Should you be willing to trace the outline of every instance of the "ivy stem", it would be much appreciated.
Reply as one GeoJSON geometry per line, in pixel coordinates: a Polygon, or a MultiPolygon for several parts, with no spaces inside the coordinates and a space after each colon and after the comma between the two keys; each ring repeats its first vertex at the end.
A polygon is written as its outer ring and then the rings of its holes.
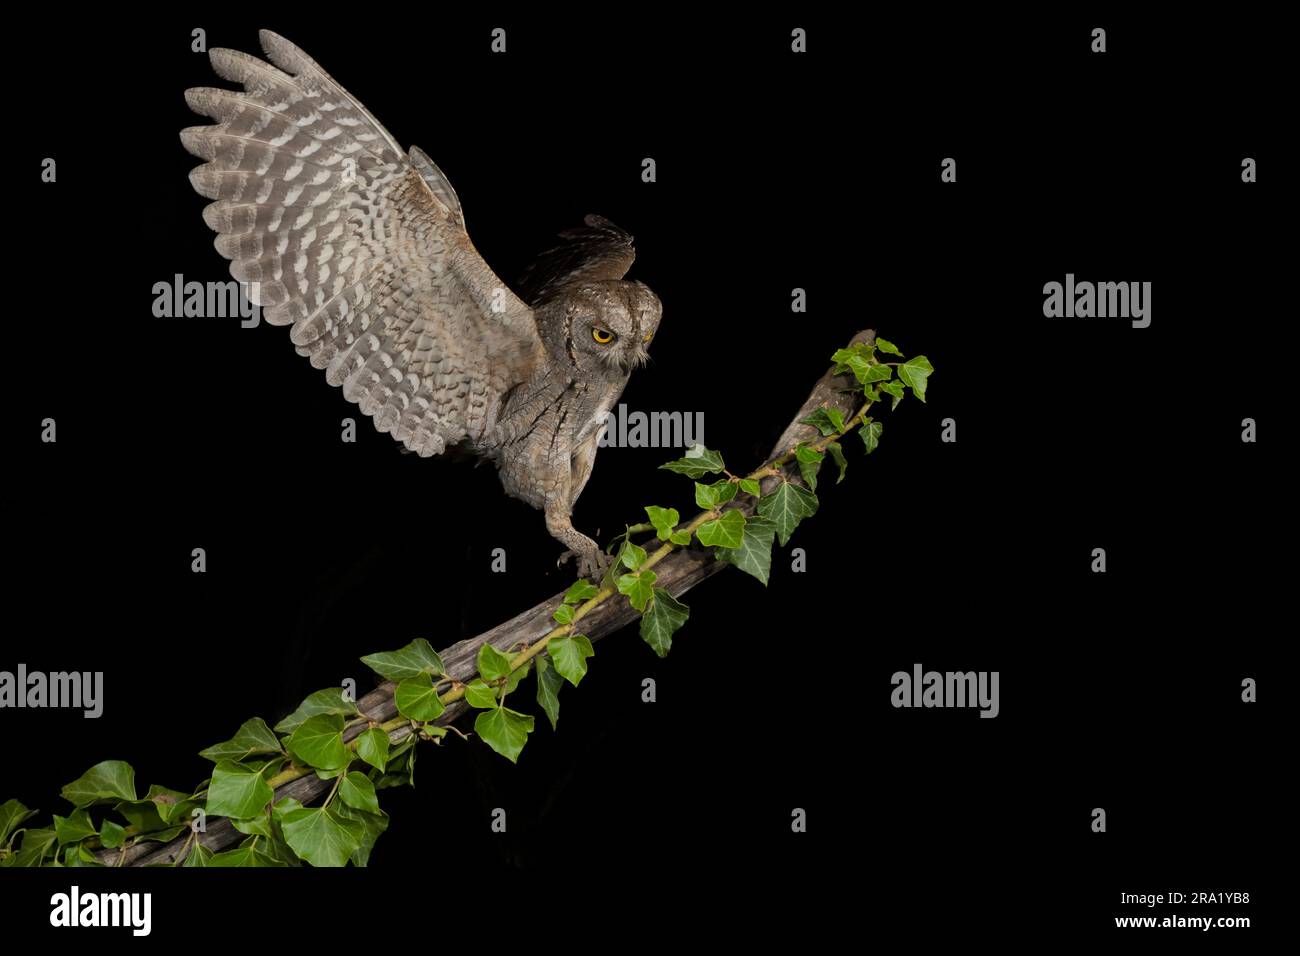
{"type": "MultiPolygon", "coordinates": [[[[190,833],[182,847],[173,866],[181,866],[183,861],[188,856],[187,851],[196,836],[196,831],[191,828],[190,833]]],[[[119,858],[119,866],[121,866],[121,858],[119,858]]]]}
{"type": "Polygon", "coordinates": [[[332,801],[346,773],[340,773],[335,779],[333,786],[322,805],[322,809],[327,808],[332,801]]]}

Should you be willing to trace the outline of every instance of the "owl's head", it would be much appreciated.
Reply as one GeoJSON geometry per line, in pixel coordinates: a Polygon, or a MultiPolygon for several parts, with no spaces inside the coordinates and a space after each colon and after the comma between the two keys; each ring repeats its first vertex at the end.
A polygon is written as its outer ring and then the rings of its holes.
{"type": "Polygon", "coordinates": [[[608,378],[624,377],[648,360],[648,349],[659,325],[662,309],[660,301],[649,288],[639,281],[605,280],[575,284],[566,289],[557,304],[562,307],[561,339],[568,356],[581,372],[608,378]]]}

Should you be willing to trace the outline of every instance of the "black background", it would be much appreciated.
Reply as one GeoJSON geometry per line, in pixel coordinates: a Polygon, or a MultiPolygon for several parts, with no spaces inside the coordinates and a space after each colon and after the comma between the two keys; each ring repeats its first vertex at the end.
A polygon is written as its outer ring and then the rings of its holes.
{"type": "MultiPolygon", "coordinates": [[[[223,84],[189,47],[192,27],[204,26],[209,44],[257,53],[259,25],[299,43],[404,143],[424,147],[454,183],[479,252],[509,282],[559,230],[600,212],[637,236],[634,270],[665,303],[652,361],[623,394],[630,409],[703,411],[706,441],[736,467],[759,463],[838,346],[867,326],[935,364],[928,404],[904,401],[869,460],[854,437],[846,482],[821,485],[822,510],[790,542],[808,553],[804,575],[779,548],[769,588],[731,571],[684,597],[692,617],[662,662],[629,629],[600,643],[582,688],[565,690],[558,735],[542,719],[516,767],[476,742],[424,746],[414,788],[383,792],[392,821],[365,873],[189,874],[220,907],[274,895],[277,926],[293,927],[292,901],[404,888],[386,903],[487,925],[476,894],[518,913],[609,890],[664,918],[697,907],[711,931],[740,932],[765,917],[813,942],[836,928],[994,938],[1171,933],[1114,929],[1120,892],[1250,891],[1249,907],[1178,908],[1186,915],[1251,915],[1252,930],[1217,930],[1237,946],[1266,932],[1284,681],[1277,659],[1280,378],[1292,336],[1282,306],[1280,92],[1268,23],[1134,23],[1112,17],[847,22],[827,16],[661,17],[429,13],[311,16],[226,20],[191,15],[98,23],[70,35],[61,24],[30,25],[14,43],[26,84],[8,149],[21,264],[10,334],[9,492],[9,614],[3,668],[105,671],[105,716],[92,722],[66,711],[6,711],[2,797],[63,813],[57,789],[103,758],[130,760],[139,782],[187,788],[209,772],[197,753],[255,714],[274,722],[308,693],[351,676],[370,687],[358,656],[424,637],[443,648],[538,602],[571,582],[539,513],[504,496],[492,470],[403,455],[293,351],[284,328],[151,315],[155,281],[226,279],[176,132],[205,122],[183,104],[185,87],[223,84]],[[1002,714],[892,709],[889,676],[918,662],[936,670],[999,670],[1002,714]],[[1152,282],[1152,324],[1043,318],[1042,285],[1070,272],[1080,280],[1152,282]],[[42,185],[33,170],[45,155],[58,159],[58,183],[42,185]],[[789,53],[790,27],[809,29],[809,54],[789,53]],[[57,445],[33,439],[44,417],[58,420],[57,445]],[[492,27],[507,27],[509,53],[488,52],[492,27]],[[1091,28],[1108,28],[1108,53],[1089,53],[1091,28]],[[808,289],[808,314],[790,314],[791,288],[808,289]],[[489,832],[491,808],[507,808],[509,833],[489,832]],[[1258,160],[1261,183],[1241,183],[1242,157],[1258,160]],[[1240,702],[1243,677],[1260,681],[1260,703],[1240,702]],[[1259,444],[1239,441],[1243,417],[1259,421],[1259,444]],[[791,808],[808,810],[808,833],[790,833],[791,808]],[[191,548],[207,549],[208,573],[190,573],[191,548]],[[359,418],[356,444],[338,440],[345,416],[359,418]],[[1090,573],[1092,548],[1107,549],[1108,573],[1090,573]],[[1091,808],[1107,809],[1108,833],[1091,833],[1091,808]],[[946,156],[958,159],[958,183],[938,181],[946,156]],[[658,703],[640,702],[642,678],[657,679],[658,703]],[[509,573],[489,572],[495,547],[507,549],[509,573]],[[657,160],[658,183],[640,181],[643,157],[657,160]],[[957,419],[958,443],[939,441],[947,417],[957,419]]],[[[604,540],[651,502],[690,510],[690,481],[655,469],[672,451],[604,449],[574,523],[604,540]]],[[[193,932],[194,884],[159,873],[80,874],[79,885],[152,888],[156,939],[193,932]]],[[[3,872],[35,895],[5,920],[39,929],[68,874],[3,872]]],[[[368,928],[340,915],[335,933],[368,928]]]]}

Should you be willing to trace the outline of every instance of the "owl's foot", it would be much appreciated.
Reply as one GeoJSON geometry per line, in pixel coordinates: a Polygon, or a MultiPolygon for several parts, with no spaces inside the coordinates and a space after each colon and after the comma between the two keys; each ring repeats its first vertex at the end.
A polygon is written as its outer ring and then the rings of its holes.
{"type": "Polygon", "coordinates": [[[576,558],[579,576],[597,582],[601,580],[612,559],[593,544],[590,549],[576,550],[568,550],[561,555],[557,562],[557,567],[562,566],[571,559],[576,558]]]}
{"type": "Polygon", "coordinates": [[[575,530],[572,526],[568,512],[553,506],[546,511],[546,521],[548,530],[554,538],[569,548],[558,560],[557,568],[571,558],[576,558],[580,576],[599,582],[610,560],[600,549],[595,541],[575,530]]]}

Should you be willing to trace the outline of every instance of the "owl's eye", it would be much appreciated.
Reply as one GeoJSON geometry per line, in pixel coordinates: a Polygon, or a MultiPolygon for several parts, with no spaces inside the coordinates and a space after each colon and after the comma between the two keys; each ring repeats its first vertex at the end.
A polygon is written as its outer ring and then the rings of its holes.
{"type": "Polygon", "coordinates": [[[650,332],[644,337],[643,342],[648,345],[654,337],[654,333],[650,332]]]}
{"type": "Polygon", "coordinates": [[[614,340],[614,333],[608,330],[594,326],[592,328],[592,336],[595,341],[600,344],[607,344],[614,340]]]}

